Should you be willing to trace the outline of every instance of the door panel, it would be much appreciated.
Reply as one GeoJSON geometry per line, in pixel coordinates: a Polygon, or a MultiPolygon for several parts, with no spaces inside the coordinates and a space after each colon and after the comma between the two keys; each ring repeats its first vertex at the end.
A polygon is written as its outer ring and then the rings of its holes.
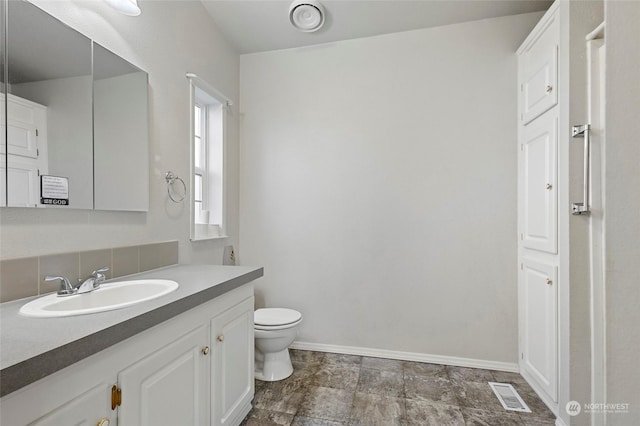
{"type": "Polygon", "coordinates": [[[551,264],[530,259],[525,257],[522,263],[521,273],[520,302],[521,337],[521,368],[526,371],[527,375],[535,380],[539,385],[553,400],[557,401],[557,289],[557,267],[551,264]]]}
{"type": "Polygon", "coordinates": [[[558,45],[556,41],[558,36],[558,26],[557,19],[555,18],[549,21],[549,26],[543,31],[539,37],[521,57],[521,89],[522,93],[521,101],[522,123],[527,124],[554,106],[558,103],[557,70],[558,45]]]}
{"type": "Polygon", "coordinates": [[[557,254],[557,162],[556,157],[558,124],[557,109],[549,111],[523,129],[521,152],[522,187],[522,239],[523,247],[557,254]]]}
{"type": "Polygon", "coordinates": [[[118,421],[119,426],[148,426],[203,425],[208,423],[208,414],[207,410],[209,394],[208,389],[209,378],[207,360],[202,350],[208,340],[207,326],[202,325],[155,353],[143,359],[124,370],[118,376],[118,382],[122,392],[122,404],[119,408],[118,421]]]}
{"type": "Polygon", "coordinates": [[[239,409],[249,403],[253,397],[254,341],[253,310],[253,298],[250,298],[232,308],[213,319],[211,325],[212,334],[211,339],[213,348],[212,367],[212,425],[227,425],[234,421],[239,409]]]}

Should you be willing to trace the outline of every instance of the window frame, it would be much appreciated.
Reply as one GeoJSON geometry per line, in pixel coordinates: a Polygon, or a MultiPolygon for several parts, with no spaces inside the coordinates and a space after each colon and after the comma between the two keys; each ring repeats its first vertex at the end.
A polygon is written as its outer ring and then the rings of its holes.
{"type": "Polygon", "coordinates": [[[187,76],[190,86],[190,107],[189,111],[190,135],[189,139],[190,163],[190,196],[189,200],[190,226],[190,240],[195,241],[228,238],[226,231],[226,183],[227,167],[226,154],[228,115],[232,102],[225,96],[194,74],[188,72],[187,76]],[[220,133],[216,137],[220,138],[216,152],[221,156],[217,161],[220,168],[220,181],[215,189],[210,186],[213,173],[210,158],[216,155],[212,150],[210,119],[213,115],[209,106],[214,106],[220,109],[221,114],[219,118],[221,126],[220,133]],[[216,208],[219,223],[196,223],[196,207],[195,186],[196,174],[202,175],[202,200],[201,209],[211,213],[212,208],[216,208]],[[201,167],[197,167],[195,163],[195,147],[196,133],[195,129],[196,105],[200,107],[201,137],[202,144],[201,155],[203,155],[201,167]],[[216,200],[212,200],[210,196],[216,188],[216,200]]]}

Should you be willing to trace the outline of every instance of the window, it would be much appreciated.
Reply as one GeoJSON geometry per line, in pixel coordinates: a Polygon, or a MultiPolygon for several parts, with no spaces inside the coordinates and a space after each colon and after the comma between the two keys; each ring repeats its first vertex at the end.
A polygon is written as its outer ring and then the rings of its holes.
{"type": "Polygon", "coordinates": [[[195,76],[190,78],[191,82],[191,113],[192,117],[191,136],[191,167],[192,171],[191,198],[191,240],[199,240],[226,237],[224,225],[224,203],[225,199],[224,182],[225,128],[226,111],[230,103],[214,89],[195,76]]]}

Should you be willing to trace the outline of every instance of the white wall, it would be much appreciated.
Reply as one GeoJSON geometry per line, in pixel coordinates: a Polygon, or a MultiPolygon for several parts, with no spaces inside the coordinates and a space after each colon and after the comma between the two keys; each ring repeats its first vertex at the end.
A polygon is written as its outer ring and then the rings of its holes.
{"type": "Polygon", "coordinates": [[[638,143],[637,128],[640,117],[640,28],[640,3],[629,1],[605,1],[606,29],[605,37],[606,47],[606,185],[605,189],[606,205],[605,223],[606,229],[606,373],[606,403],[629,403],[629,414],[607,415],[608,425],[640,425],[640,369],[637,364],[640,351],[640,262],[640,190],[640,172],[640,147],[638,143]]]}
{"type": "Polygon", "coordinates": [[[265,275],[256,288],[258,304],[300,309],[305,318],[298,339],[306,342],[354,346],[512,363],[517,362],[516,261],[516,49],[540,17],[541,12],[295,49],[241,56],[241,213],[240,258],[243,263],[265,265],[265,275]]]}
{"type": "Polygon", "coordinates": [[[149,73],[150,141],[150,208],[148,213],[106,212],[97,211],[22,209],[2,209],[1,216],[2,235],[0,249],[2,258],[18,257],[177,239],[180,243],[180,262],[222,263],[222,245],[236,243],[238,232],[238,122],[236,113],[230,114],[228,162],[228,232],[231,237],[227,240],[189,243],[189,204],[174,204],[167,198],[164,174],[168,169],[189,181],[189,85],[184,73],[194,72],[234,100],[238,99],[239,57],[221,36],[200,1],[141,1],[142,15],[134,18],[120,14],[104,2],[71,0],[62,2],[35,0],[34,3],[107,48],[149,73]]]}

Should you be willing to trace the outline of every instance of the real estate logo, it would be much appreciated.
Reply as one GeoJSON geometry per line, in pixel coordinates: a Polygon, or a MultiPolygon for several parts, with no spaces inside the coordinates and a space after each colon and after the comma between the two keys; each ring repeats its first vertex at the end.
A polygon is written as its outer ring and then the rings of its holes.
{"type": "Polygon", "coordinates": [[[578,415],[581,411],[581,407],[579,402],[575,401],[569,401],[566,405],[565,409],[566,409],[567,414],[571,415],[569,416],[574,416],[578,415]]]}

